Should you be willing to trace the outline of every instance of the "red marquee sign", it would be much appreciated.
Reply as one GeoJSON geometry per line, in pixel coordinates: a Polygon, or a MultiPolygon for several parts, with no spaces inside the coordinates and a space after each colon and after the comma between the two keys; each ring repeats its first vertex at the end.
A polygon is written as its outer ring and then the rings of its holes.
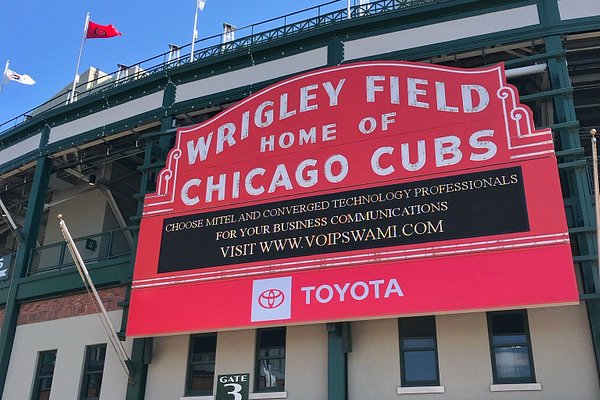
{"type": "Polygon", "coordinates": [[[253,95],[202,124],[178,130],[176,142],[157,180],[157,192],[146,196],[137,253],[127,332],[130,337],[286,324],[576,303],[578,297],[550,129],[535,130],[530,109],[519,103],[517,90],[506,82],[502,65],[469,70],[406,62],[372,62],[345,65],[307,73],[276,84],[253,95]]]}

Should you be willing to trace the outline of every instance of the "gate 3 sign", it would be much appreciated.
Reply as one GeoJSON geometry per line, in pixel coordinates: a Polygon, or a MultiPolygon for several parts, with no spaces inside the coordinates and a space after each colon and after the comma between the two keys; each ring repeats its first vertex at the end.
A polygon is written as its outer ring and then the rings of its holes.
{"type": "Polygon", "coordinates": [[[519,103],[517,90],[506,82],[502,65],[470,70],[403,62],[368,62],[318,70],[283,81],[253,95],[201,125],[178,129],[176,143],[158,177],[157,192],[146,196],[137,253],[127,335],[144,336],[245,327],[446,312],[577,303],[577,293],[551,132],[534,128],[531,111],[519,103]]]}
{"type": "Polygon", "coordinates": [[[219,375],[217,381],[216,400],[249,400],[249,373],[245,373],[243,374],[239,374],[219,375]]]}

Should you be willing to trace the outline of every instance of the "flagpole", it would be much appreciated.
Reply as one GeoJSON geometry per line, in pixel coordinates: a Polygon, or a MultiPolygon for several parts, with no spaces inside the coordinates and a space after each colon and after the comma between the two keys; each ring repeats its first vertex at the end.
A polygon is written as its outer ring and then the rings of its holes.
{"type": "Polygon", "coordinates": [[[596,251],[597,253],[597,266],[600,271],[600,214],[599,191],[599,180],[598,165],[597,150],[596,129],[592,129],[590,130],[592,145],[593,170],[594,188],[594,197],[595,207],[596,225],[597,247],[596,251]]]}
{"type": "Polygon", "coordinates": [[[198,4],[198,0],[196,1],[195,12],[193,34],[191,46],[190,61],[190,63],[194,61],[194,52],[195,42],[197,38],[198,34],[197,33],[197,23],[199,6],[198,4]]]}
{"type": "Polygon", "coordinates": [[[92,299],[100,317],[103,326],[122,366],[131,379],[135,372],[132,367],[131,361],[119,339],[116,334],[116,331],[109,317],[105,307],[91,278],[88,270],[77,248],[63,219],[62,213],[57,216],[60,220],[59,225],[65,241],[81,278],[88,293],[92,299]]]}
{"type": "Polygon", "coordinates": [[[9,60],[7,59],[2,77],[2,78],[0,81],[0,94],[3,88],[7,73],[9,65],[9,60]]]}
{"type": "Polygon", "coordinates": [[[75,90],[79,79],[78,70],[79,72],[80,62],[85,42],[90,18],[90,14],[91,13],[87,12],[82,38],[80,46],[79,54],[77,60],[76,71],[71,91],[70,100],[69,98],[67,104],[75,102],[74,101],[75,90]]]}
{"type": "Polygon", "coordinates": [[[347,19],[351,19],[351,0],[347,0],[347,19]]]}

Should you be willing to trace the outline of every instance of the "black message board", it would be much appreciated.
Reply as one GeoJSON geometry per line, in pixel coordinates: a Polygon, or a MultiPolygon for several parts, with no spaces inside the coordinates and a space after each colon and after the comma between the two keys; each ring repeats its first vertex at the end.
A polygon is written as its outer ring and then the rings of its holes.
{"type": "Polygon", "coordinates": [[[166,219],[163,226],[158,272],[169,272],[312,255],[458,239],[528,231],[529,223],[521,167],[512,167],[487,171],[308,197],[166,219]]]}

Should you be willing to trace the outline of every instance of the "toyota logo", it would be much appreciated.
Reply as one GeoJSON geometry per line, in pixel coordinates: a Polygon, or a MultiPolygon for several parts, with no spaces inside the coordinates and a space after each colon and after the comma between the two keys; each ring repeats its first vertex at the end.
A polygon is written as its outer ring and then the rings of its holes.
{"type": "Polygon", "coordinates": [[[266,309],[274,309],[280,306],[284,302],[285,298],[283,291],[273,288],[265,290],[260,294],[258,298],[258,302],[260,306],[266,309]]]}

